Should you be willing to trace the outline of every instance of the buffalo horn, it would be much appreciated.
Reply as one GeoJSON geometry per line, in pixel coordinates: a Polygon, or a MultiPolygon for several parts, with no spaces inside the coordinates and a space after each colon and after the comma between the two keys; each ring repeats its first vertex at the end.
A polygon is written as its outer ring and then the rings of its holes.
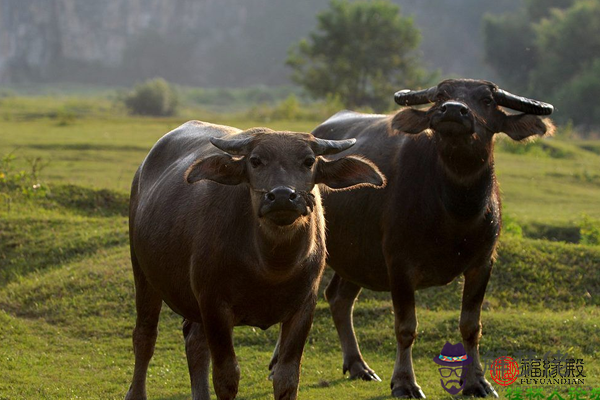
{"type": "Polygon", "coordinates": [[[407,90],[403,90],[396,92],[394,98],[396,103],[403,106],[421,105],[433,102],[435,99],[435,95],[437,91],[437,85],[428,89],[421,90],[415,91],[407,90]]]}
{"type": "Polygon", "coordinates": [[[224,139],[215,137],[211,137],[210,141],[213,145],[223,151],[232,155],[245,155],[248,151],[248,146],[251,142],[253,138],[251,137],[228,139],[224,139]]]}
{"type": "Polygon", "coordinates": [[[550,104],[535,100],[515,95],[501,89],[494,90],[494,99],[498,105],[529,114],[540,115],[550,115],[553,111],[553,106],[550,104]]]}
{"type": "Polygon", "coordinates": [[[351,147],[356,143],[356,139],[336,140],[330,140],[315,138],[315,140],[312,144],[312,148],[316,156],[322,155],[326,155],[335,154],[346,150],[351,147]]]}

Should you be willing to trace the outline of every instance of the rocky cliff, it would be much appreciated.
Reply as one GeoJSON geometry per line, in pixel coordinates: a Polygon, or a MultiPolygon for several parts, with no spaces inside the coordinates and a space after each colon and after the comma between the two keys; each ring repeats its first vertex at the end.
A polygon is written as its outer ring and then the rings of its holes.
{"type": "MultiPolygon", "coordinates": [[[[284,64],[288,47],[309,32],[315,26],[315,14],[327,6],[328,0],[30,0],[0,0],[0,82],[36,81],[40,82],[67,81],[96,83],[127,84],[149,77],[160,76],[179,83],[207,86],[241,86],[255,84],[277,84],[285,82],[289,73],[284,64]]],[[[417,25],[422,29],[424,57],[432,67],[441,68],[445,74],[472,75],[483,68],[480,58],[479,20],[483,12],[509,8],[521,0],[501,2],[490,0],[398,0],[405,13],[415,14],[417,25]]]]}

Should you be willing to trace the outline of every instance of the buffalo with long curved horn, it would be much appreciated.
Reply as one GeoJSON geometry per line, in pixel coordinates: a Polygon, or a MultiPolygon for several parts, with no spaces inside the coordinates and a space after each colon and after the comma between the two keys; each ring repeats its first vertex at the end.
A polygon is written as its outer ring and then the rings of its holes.
{"type": "Polygon", "coordinates": [[[336,272],[326,292],[342,347],[344,374],[347,370],[352,378],[380,380],[363,359],[354,334],[352,315],[354,302],[363,287],[392,293],[398,351],[391,381],[392,395],[396,397],[425,397],[413,374],[412,347],[417,331],[415,290],[447,284],[460,275],[464,275],[464,285],[460,329],[467,358],[472,360],[460,379],[463,395],[487,396],[497,394],[486,378],[479,359],[479,342],[481,334],[481,307],[492,268],[501,222],[501,203],[494,169],[493,150],[495,133],[503,132],[515,140],[552,133],[552,122],[541,117],[554,111],[551,105],[508,93],[489,81],[461,80],[445,80],[430,89],[396,92],[395,101],[402,106],[431,105],[426,111],[407,107],[392,115],[368,115],[345,111],[338,113],[318,127],[313,133],[318,138],[332,140],[357,138],[356,144],[345,152],[331,158],[352,154],[365,156],[375,162],[388,178],[386,189],[353,192],[347,197],[332,192],[324,195],[328,232],[327,241],[328,263],[336,272]],[[506,107],[523,113],[509,114],[500,107],[506,107]]]}

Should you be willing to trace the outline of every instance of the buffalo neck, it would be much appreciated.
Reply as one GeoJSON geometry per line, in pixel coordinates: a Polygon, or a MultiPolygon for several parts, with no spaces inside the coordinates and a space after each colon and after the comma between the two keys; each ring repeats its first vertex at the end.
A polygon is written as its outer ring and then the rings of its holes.
{"type": "Polygon", "coordinates": [[[440,198],[446,210],[456,218],[469,219],[483,215],[489,203],[489,199],[494,193],[496,183],[494,172],[493,145],[492,140],[482,141],[476,139],[469,142],[456,145],[452,143],[436,143],[438,148],[438,171],[442,178],[442,184],[440,188],[440,198]]]}
{"type": "Polygon", "coordinates": [[[270,273],[282,276],[286,276],[302,265],[304,261],[314,253],[318,238],[319,231],[323,229],[322,227],[323,221],[318,212],[321,208],[320,203],[314,206],[314,210],[293,226],[291,227],[277,227],[259,223],[255,224],[254,233],[254,238],[261,265],[270,273]]]}

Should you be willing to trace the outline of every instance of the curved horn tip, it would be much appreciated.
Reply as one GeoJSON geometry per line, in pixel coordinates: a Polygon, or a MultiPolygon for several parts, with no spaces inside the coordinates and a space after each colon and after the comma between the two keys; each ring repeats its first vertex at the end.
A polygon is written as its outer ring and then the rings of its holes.
{"type": "Polygon", "coordinates": [[[401,90],[395,93],[394,98],[395,102],[402,106],[425,105],[424,104],[432,103],[433,96],[437,90],[437,86],[434,86],[427,89],[417,90],[401,90]]]}
{"type": "Polygon", "coordinates": [[[396,92],[395,91],[395,96],[399,96],[403,94],[409,93],[412,90],[408,89],[402,89],[404,90],[400,90],[396,92]]]}
{"type": "Polygon", "coordinates": [[[209,140],[211,144],[220,149],[223,150],[222,148],[225,144],[223,139],[216,137],[210,137],[209,140]]]}
{"type": "Polygon", "coordinates": [[[210,143],[219,149],[229,154],[234,155],[240,155],[244,152],[245,148],[250,141],[249,138],[245,138],[225,139],[218,137],[210,137],[209,139],[210,143]]]}
{"type": "Polygon", "coordinates": [[[404,89],[404,90],[397,91],[394,95],[394,99],[397,104],[405,106],[406,104],[407,106],[407,99],[403,96],[411,92],[412,91],[408,89],[404,89]]]}
{"type": "Polygon", "coordinates": [[[325,139],[315,138],[314,146],[313,149],[317,155],[327,155],[336,154],[340,152],[344,151],[355,145],[357,139],[353,138],[338,140],[329,140],[325,139]]]}

